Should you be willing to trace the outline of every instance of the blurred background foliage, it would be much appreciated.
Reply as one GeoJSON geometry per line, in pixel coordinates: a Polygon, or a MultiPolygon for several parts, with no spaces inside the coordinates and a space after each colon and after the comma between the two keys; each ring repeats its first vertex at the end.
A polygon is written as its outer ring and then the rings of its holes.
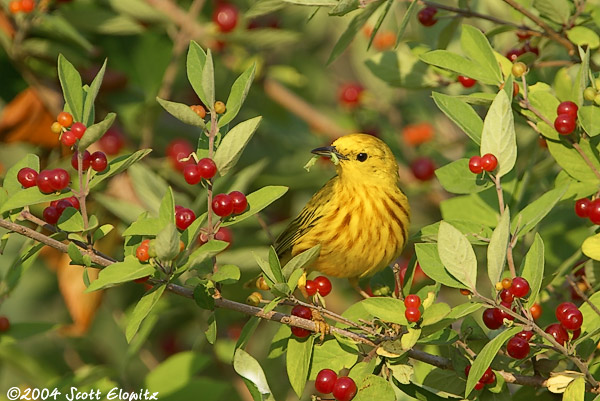
{"type": "MultiPolygon", "coordinates": [[[[425,50],[437,48],[459,49],[457,30],[464,21],[486,31],[495,49],[503,54],[520,45],[513,28],[474,18],[460,19],[453,13],[439,12],[437,25],[425,28],[412,16],[396,50],[396,34],[410,2],[393,2],[369,50],[369,34],[386,8],[381,6],[360,29],[348,49],[327,66],[333,47],[359,10],[340,17],[330,16],[326,7],[300,6],[275,0],[229,2],[238,12],[234,30],[226,33],[215,21],[215,13],[222,4],[215,1],[121,0],[38,1],[33,14],[10,14],[8,0],[0,0],[0,175],[30,151],[41,156],[43,165],[68,167],[70,155],[48,128],[63,106],[55,68],[59,52],[65,55],[89,82],[107,57],[108,68],[97,104],[98,116],[117,112],[117,124],[97,146],[111,156],[150,146],[153,154],[126,174],[111,180],[91,196],[92,214],[118,228],[101,243],[101,250],[118,258],[122,252],[120,232],[144,210],[155,210],[168,184],[176,190],[176,203],[193,209],[197,215],[207,208],[201,186],[187,186],[167,152],[173,140],[185,140],[195,147],[198,132],[167,115],[155,100],[156,96],[192,105],[200,103],[185,77],[185,56],[190,39],[214,50],[217,98],[224,101],[233,80],[251,63],[257,63],[257,77],[236,122],[260,115],[265,118],[234,174],[219,185],[248,192],[265,185],[287,185],[291,190],[256,219],[249,219],[233,227],[231,247],[219,257],[220,263],[234,263],[244,271],[241,284],[259,271],[250,252],[265,253],[271,239],[334,172],[330,163],[320,163],[308,173],[302,168],[314,147],[323,146],[343,133],[368,132],[388,142],[401,164],[401,181],[413,208],[412,234],[441,218],[440,203],[447,219],[477,212],[477,207],[497,208],[493,190],[481,192],[481,203],[459,208],[443,203],[449,197],[433,176],[433,168],[476,152],[472,142],[436,108],[431,98],[431,88],[454,95],[478,92],[493,94],[497,88],[478,84],[467,90],[451,74],[419,63],[417,56],[425,50]]],[[[82,294],[81,270],[68,265],[69,259],[46,250],[8,279],[7,274],[21,250],[30,245],[28,240],[13,238],[0,256],[1,294],[0,314],[7,316],[19,330],[0,337],[0,387],[69,387],[109,389],[116,386],[135,391],[141,387],[160,392],[160,399],[238,400],[249,399],[246,388],[231,366],[233,346],[247,317],[218,309],[218,339],[215,346],[208,345],[204,333],[208,313],[178,296],[164,296],[131,345],[126,344],[124,330],[127,315],[145,290],[143,285],[130,283],[99,294],[82,294]]],[[[555,270],[574,254],[590,231],[573,215],[571,203],[558,205],[540,229],[546,242],[547,271],[555,270]]],[[[520,172],[531,166],[529,181],[536,186],[521,188],[523,203],[552,187],[558,170],[533,131],[520,124],[517,128],[519,150],[532,156],[518,159],[520,172]]],[[[289,383],[281,377],[283,358],[267,358],[278,324],[263,322],[247,348],[262,364],[276,399],[293,398],[289,383]]],[[[501,1],[443,2],[453,6],[469,4],[470,10],[522,24],[521,16],[501,1]]],[[[344,281],[336,280],[328,308],[341,312],[360,298],[344,281]]],[[[539,61],[566,58],[565,50],[554,42],[534,39],[541,50],[539,61]]],[[[562,65],[536,69],[533,80],[551,83],[562,65]]],[[[227,287],[223,296],[242,302],[251,291],[239,285],[227,287]]],[[[462,301],[457,291],[447,291],[441,296],[452,305],[462,301]]],[[[374,288],[389,282],[389,270],[372,279],[374,288]]],[[[417,363],[415,375],[422,380],[432,368],[417,363]]],[[[421,274],[414,286],[434,284],[421,274]]],[[[414,251],[409,245],[403,257],[404,264],[414,251]]],[[[40,216],[41,207],[31,210],[40,216]]]]}

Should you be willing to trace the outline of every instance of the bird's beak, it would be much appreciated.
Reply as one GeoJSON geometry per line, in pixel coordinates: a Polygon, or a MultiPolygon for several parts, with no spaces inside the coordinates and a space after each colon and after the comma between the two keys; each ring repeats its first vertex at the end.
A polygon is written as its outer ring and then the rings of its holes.
{"type": "Polygon", "coordinates": [[[313,149],[311,152],[312,153],[319,156],[332,157],[334,154],[338,159],[343,160],[348,160],[348,158],[340,153],[339,153],[335,147],[336,146],[324,146],[326,147],[321,147],[313,149]]]}

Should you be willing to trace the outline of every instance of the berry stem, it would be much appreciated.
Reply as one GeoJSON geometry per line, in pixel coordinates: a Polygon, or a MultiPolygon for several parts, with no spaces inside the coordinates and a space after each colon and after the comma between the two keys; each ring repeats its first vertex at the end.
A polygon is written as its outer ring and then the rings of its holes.
{"type": "MultiPolygon", "coordinates": [[[[219,220],[214,227],[213,224],[213,212],[212,208],[213,196],[213,183],[214,177],[208,180],[207,191],[207,233],[208,240],[214,239],[215,234],[221,221],[219,220]]],[[[208,133],[209,141],[208,156],[211,160],[213,159],[215,138],[219,130],[217,119],[217,114],[214,107],[214,104],[210,105],[206,105],[210,113],[210,129],[208,133]]],[[[213,272],[216,273],[217,269],[217,264],[216,257],[212,257],[213,265],[213,272]]]]}
{"type": "MultiPolygon", "coordinates": [[[[84,152],[77,149],[78,168],[77,170],[79,186],[79,190],[78,193],[74,193],[77,197],[80,204],[80,208],[83,220],[84,230],[87,230],[89,226],[89,222],[87,213],[86,198],[88,191],[89,173],[86,178],[85,187],[83,181],[83,162],[84,152]]],[[[87,235],[88,244],[91,244],[91,235],[88,231],[87,235]]]]}

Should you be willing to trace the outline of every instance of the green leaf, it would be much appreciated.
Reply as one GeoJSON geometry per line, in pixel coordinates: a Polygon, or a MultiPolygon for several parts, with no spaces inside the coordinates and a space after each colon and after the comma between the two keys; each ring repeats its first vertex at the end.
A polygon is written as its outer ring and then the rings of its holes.
{"type": "Polygon", "coordinates": [[[477,356],[472,365],[467,381],[465,393],[465,397],[468,397],[481,376],[483,375],[485,371],[490,365],[499,350],[507,340],[521,330],[521,327],[512,327],[502,332],[497,336],[486,344],[477,356]]]}
{"type": "Polygon", "coordinates": [[[411,3],[406,11],[398,28],[396,43],[396,47],[399,44],[405,32],[408,25],[409,21],[411,21],[417,12],[418,2],[417,0],[412,0],[411,3]]]}
{"type": "Polygon", "coordinates": [[[208,327],[206,331],[205,330],[205,335],[209,344],[213,345],[216,341],[217,335],[217,326],[215,313],[213,312],[209,317],[207,321],[208,327]]]}
{"type": "MultiPolygon", "coordinates": [[[[342,35],[336,43],[327,61],[327,65],[331,64],[349,45],[351,43],[355,36],[368,20],[371,15],[384,3],[382,0],[378,0],[369,4],[358,14],[354,17],[342,35]]],[[[333,5],[336,5],[335,1],[333,5]]]]}
{"type": "Polygon", "coordinates": [[[205,128],[205,121],[197,114],[188,105],[181,103],[174,102],[166,100],[156,97],[157,102],[170,114],[174,117],[186,124],[203,128],[205,128]]]}
{"type": "Polygon", "coordinates": [[[584,377],[578,377],[569,383],[563,395],[562,401],[580,401],[585,399],[585,389],[586,383],[584,377]]]}
{"type": "Polygon", "coordinates": [[[286,279],[290,278],[291,274],[295,271],[304,269],[312,264],[319,256],[321,248],[321,244],[318,244],[295,256],[286,263],[282,270],[283,275],[286,279]]]}
{"type": "MultiPolygon", "coordinates": [[[[278,329],[274,335],[270,345],[269,352],[267,358],[272,359],[277,358],[285,353],[287,349],[288,338],[291,336],[291,330],[289,326],[284,324],[280,324],[278,329]]],[[[317,354],[314,354],[313,359],[314,361],[314,356],[317,354]]]]}
{"type": "Polygon", "coordinates": [[[175,225],[175,204],[173,192],[171,187],[168,187],[167,191],[161,201],[159,208],[159,230],[165,227],[170,223],[175,225]]]}
{"type": "Polygon", "coordinates": [[[539,293],[544,275],[544,244],[540,235],[536,231],[534,241],[525,257],[522,270],[520,276],[526,279],[530,286],[530,294],[528,299],[524,306],[529,309],[535,302],[539,293]]]}
{"type": "Polygon", "coordinates": [[[161,228],[158,218],[149,218],[147,212],[144,212],[138,219],[138,220],[134,222],[123,232],[122,236],[132,236],[136,235],[143,236],[156,236],[161,228]]]}
{"type": "Polygon", "coordinates": [[[114,226],[110,224],[105,224],[101,226],[94,232],[93,237],[93,242],[96,242],[104,237],[110,233],[114,228],[114,226]]]}
{"type": "Polygon", "coordinates": [[[187,264],[190,269],[194,269],[199,268],[203,261],[204,261],[215,256],[224,250],[229,246],[228,242],[216,240],[211,240],[201,246],[189,255],[189,261],[187,264]]]}
{"type": "Polygon", "coordinates": [[[314,380],[320,370],[327,368],[331,369],[337,372],[345,368],[350,368],[357,362],[359,352],[357,347],[344,344],[340,344],[337,340],[333,339],[334,340],[328,340],[320,344],[315,345],[312,353],[312,357],[310,364],[309,380],[314,380]]]}
{"type": "Polygon", "coordinates": [[[329,11],[329,15],[334,16],[342,16],[346,14],[359,8],[359,0],[341,0],[329,11]]]}
{"type": "Polygon", "coordinates": [[[585,239],[581,246],[583,254],[594,260],[600,261],[600,234],[595,234],[585,239]]]}
{"type": "Polygon", "coordinates": [[[153,274],[155,270],[150,264],[142,264],[137,258],[131,255],[125,257],[125,261],[114,263],[102,269],[99,274],[97,279],[87,288],[86,292],[90,292],[105,288],[111,287],[120,283],[132,281],[136,279],[148,276],[153,274]]]}
{"type": "Polygon", "coordinates": [[[314,340],[314,336],[309,336],[301,339],[291,336],[288,341],[286,356],[286,369],[290,383],[295,393],[300,397],[302,397],[308,376],[313,349],[314,340]]]}
{"type": "Polygon", "coordinates": [[[421,327],[429,326],[439,322],[443,319],[450,313],[451,309],[449,305],[445,303],[436,303],[425,309],[422,320],[421,327]]]}
{"type": "MultiPolygon", "coordinates": [[[[598,316],[588,303],[583,303],[580,308],[579,308],[583,316],[583,322],[581,328],[582,333],[591,333],[597,330],[600,330],[600,319],[597,318],[598,316]]],[[[590,296],[589,300],[596,308],[600,308],[600,292],[596,292],[590,296]]]]}
{"type": "MultiPolygon", "coordinates": [[[[547,140],[548,149],[558,164],[572,177],[580,181],[598,181],[597,177],[583,159],[577,150],[565,139],[561,137],[560,142],[547,140]]],[[[600,170],[600,163],[594,151],[591,146],[589,141],[581,139],[579,145],[584,153],[592,163],[597,170],[600,170]]]]}
{"type": "Polygon", "coordinates": [[[405,316],[405,308],[404,302],[398,299],[386,297],[371,297],[360,302],[360,303],[368,313],[385,321],[395,323],[402,325],[407,325],[408,323],[405,316]]]}
{"type": "Polygon", "coordinates": [[[440,110],[457,125],[479,146],[481,142],[481,136],[483,129],[483,122],[475,110],[465,102],[455,97],[436,92],[432,92],[432,96],[434,101],[440,110]]]}
{"type": "MultiPolygon", "coordinates": [[[[206,54],[197,42],[191,40],[187,56],[186,64],[188,80],[198,97],[204,101],[206,97],[203,90],[203,83],[202,79],[204,66],[206,62],[206,54]]],[[[206,105],[213,108],[214,101],[213,104],[208,104],[206,105]]]]}
{"type": "Polygon", "coordinates": [[[256,117],[240,123],[230,130],[224,137],[215,153],[214,160],[220,176],[226,175],[235,165],[239,159],[243,151],[261,122],[262,117],[256,117]]]}
{"type": "Polygon", "coordinates": [[[246,196],[249,207],[249,209],[245,212],[227,219],[222,225],[225,227],[237,223],[254,215],[281,197],[287,192],[288,188],[283,186],[266,186],[246,196]]]}
{"type": "Polygon", "coordinates": [[[500,279],[505,265],[510,233],[510,212],[507,206],[505,210],[502,214],[498,223],[492,234],[487,250],[488,276],[493,287],[500,279]]]}
{"type": "Polygon", "coordinates": [[[130,315],[126,330],[126,337],[128,344],[133,338],[138,330],[140,325],[156,304],[162,295],[167,285],[162,284],[157,286],[156,286],[144,294],[144,295],[136,305],[131,316],[130,315]]]}
{"type": "Polygon", "coordinates": [[[581,106],[578,111],[578,121],[584,130],[588,135],[592,137],[597,136],[600,132],[600,108],[595,106],[581,106]]]}
{"type": "Polygon", "coordinates": [[[482,33],[480,29],[474,26],[462,24],[461,45],[463,52],[472,60],[479,64],[485,70],[487,75],[496,79],[496,83],[500,84],[503,80],[502,73],[491,46],[486,36],[482,33]]]}
{"type": "Polygon", "coordinates": [[[567,22],[570,15],[570,6],[568,0],[534,0],[533,7],[539,11],[542,14],[546,16],[555,22],[562,24],[567,22]]]}
{"type": "Polygon", "coordinates": [[[467,238],[456,228],[444,221],[441,221],[438,234],[438,252],[440,259],[447,271],[459,281],[467,286],[469,289],[474,290],[477,276],[477,260],[473,249],[467,238]]]}
{"type": "Polygon", "coordinates": [[[23,191],[22,185],[18,181],[17,176],[19,171],[24,168],[28,167],[38,172],[40,171],[39,156],[30,153],[13,165],[7,170],[2,183],[2,187],[6,190],[8,197],[10,197],[19,192],[23,191]]]}
{"type": "Polygon", "coordinates": [[[517,235],[520,237],[532,230],[554,207],[562,198],[568,188],[568,184],[548,191],[544,194],[534,201],[528,204],[511,222],[511,231],[514,233],[518,229],[517,235]]]}
{"type": "Polygon", "coordinates": [[[433,88],[438,86],[439,77],[429,66],[418,58],[418,54],[421,50],[416,51],[412,49],[406,43],[401,43],[395,51],[388,51],[378,52],[366,60],[365,64],[374,75],[391,86],[413,89],[433,88]]]}
{"type": "Polygon", "coordinates": [[[280,0],[259,0],[254,2],[246,12],[244,16],[248,19],[252,19],[277,11],[286,6],[286,4],[280,0]]]}
{"type": "Polygon", "coordinates": [[[485,175],[479,174],[473,174],[469,169],[469,159],[463,158],[454,161],[436,170],[435,173],[440,183],[448,192],[460,194],[468,194],[478,192],[486,189],[494,185],[492,181],[485,175]]]}
{"type": "Polygon", "coordinates": [[[250,355],[239,347],[235,352],[233,362],[234,370],[242,377],[254,384],[259,393],[263,396],[263,400],[267,401],[270,400],[275,401],[271,394],[271,391],[267,382],[266,377],[259,363],[250,355]]]}
{"type": "Polygon", "coordinates": [[[214,285],[211,281],[207,280],[202,280],[194,289],[193,297],[195,301],[198,306],[204,309],[210,310],[214,310],[215,306],[215,301],[213,296],[215,291],[214,285]]]}
{"type": "Polygon", "coordinates": [[[179,234],[175,225],[176,224],[169,223],[157,234],[156,239],[155,246],[158,258],[163,261],[169,261],[175,259],[179,253],[179,234]]]}
{"type": "Polygon", "coordinates": [[[68,232],[79,232],[84,231],[84,224],[82,215],[79,211],[72,207],[67,207],[63,212],[58,220],[57,227],[62,230],[68,232]]]}
{"type": "Polygon", "coordinates": [[[370,50],[373,41],[379,30],[393,3],[393,0],[386,0],[385,2],[385,6],[382,11],[382,12],[379,13],[379,16],[372,30],[367,47],[367,50],[370,50]]]}
{"type": "Polygon", "coordinates": [[[72,192],[68,190],[64,190],[60,193],[46,194],[41,193],[37,187],[29,187],[31,188],[23,189],[15,193],[3,203],[0,209],[0,215],[9,210],[20,208],[27,205],[32,205],[40,203],[63,199],[72,196],[72,192]]]}
{"type": "Polygon", "coordinates": [[[81,76],[72,64],[61,54],[58,56],[58,74],[66,104],[75,121],[82,122],[83,104],[83,93],[81,76]]]}
{"type": "Polygon", "coordinates": [[[511,171],[515,164],[517,155],[516,137],[515,133],[513,115],[509,99],[505,91],[500,90],[491,105],[484,121],[482,134],[480,151],[482,156],[488,153],[495,155],[498,160],[497,177],[501,177],[511,171]]]}
{"type": "Polygon", "coordinates": [[[353,399],[353,401],[371,401],[375,400],[380,401],[396,401],[396,396],[393,387],[387,380],[382,377],[373,375],[368,375],[361,383],[357,383],[358,391],[356,395],[353,399]]]}
{"type": "Polygon", "coordinates": [[[203,67],[202,74],[202,83],[203,93],[205,97],[201,99],[206,106],[209,110],[214,111],[215,98],[214,75],[214,68],[213,63],[212,54],[210,49],[208,49],[205,62],[203,67]]]}
{"type": "Polygon", "coordinates": [[[186,248],[190,246],[197,238],[204,223],[207,217],[207,213],[206,212],[197,217],[190,226],[183,231],[181,235],[181,240],[185,243],[186,248]]]}
{"type": "Polygon", "coordinates": [[[219,282],[226,285],[232,284],[238,281],[241,275],[239,267],[231,264],[227,264],[219,267],[216,273],[212,275],[211,279],[216,282],[219,282]]]}
{"type": "Polygon", "coordinates": [[[109,163],[107,169],[100,173],[94,175],[90,182],[90,188],[94,187],[104,180],[108,178],[118,174],[122,172],[128,168],[132,165],[140,160],[150,153],[153,149],[143,149],[133,153],[133,154],[121,156],[114,159],[109,163]]]}
{"type": "Polygon", "coordinates": [[[488,71],[472,61],[453,52],[445,50],[434,50],[420,55],[421,60],[426,63],[449,70],[458,74],[470,77],[485,84],[496,85],[499,83],[494,75],[490,75],[488,71]]]}
{"type": "Polygon", "coordinates": [[[68,246],[67,252],[73,264],[80,265],[84,265],[85,263],[84,262],[83,255],[80,249],[72,242],[70,242],[68,246]]]}
{"type": "Polygon", "coordinates": [[[78,148],[81,152],[98,140],[106,133],[113,123],[116,117],[116,113],[108,113],[104,120],[98,123],[92,125],[87,128],[82,138],[79,141],[78,148]]]}
{"type": "Polygon", "coordinates": [[[465,285],[448,273],[439,257],[438,248],[438,244],[419,243],[415,245],[415,251],[420,265],[423,271],[433,280],[447,286],[455,288],[465,288],[465,285]]]}
{"type": "Polygon", "coordinates": [[[597,49],[600,45],[600,38],[596,32],[589,28],[582,26],[576,26],[571,29],[566,31],[567,38],[576,45],[584,47],[585,45],[591,49],[597,49]]]}
{"type": "Polygon", "coordinates": [[[210,356],[203,353],[191,351],[182,351],[171,356],[162,362],[148,373],[145,379],[145,384],[151,392],[156,391],[160,392],[159,398],[173,399],[177,397],[170,397],[166,394],[177,394],[177,390],[181,389],[188,385],[193,378],[198,375],[200,371],[209,367],[211,362],[210,356]]]}
{"type": "Polygon", "coordinates": [[[253,82],[256,70],[256,64],[254,63],[250,67],[245,70],[236,80],[232,86],[229,96],[226,103],[226,111],[224,115],[219,118],[218,127],[223,127],[229,123],[237,116],[253,82]]]}
{"type": "Polygon", "coordinates": [[[85,97],[83,108],[82,122],[87,126],[91,126],[94,122],[94,103],[101,86],[104,76],[107,63],[106,58],[103,64],[96,76],[90,85],[85,97]]]}
{"type": "MultiPolygon", "coordinates": [[[[587,87],[588,87],[591,73],[590,66],[590,48],[587,46],[585,51],[580,47],[578,47],[579,53],[581,60],[577,74],[576,80],[576,84],[572,86],[571,90],[572,92],[572,99],[579,105],[583,105],[584,101],[583,93],[587,87]]],[[[595,34],[596,38],[599,37],[595,34]]]]}

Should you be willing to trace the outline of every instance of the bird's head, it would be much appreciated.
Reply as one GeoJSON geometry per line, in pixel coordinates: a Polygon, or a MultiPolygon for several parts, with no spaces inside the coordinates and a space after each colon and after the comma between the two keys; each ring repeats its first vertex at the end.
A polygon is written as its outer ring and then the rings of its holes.
{"type": "Polygon", "coordinates": [[[312,150],[313,154],[335,158],[339,160],[336,166],[337,172],[341,179],[345,180],[347,179],[355,181],[370,181],[374,183],[380,181],[391,181],[396,182],[398,178],[398,166],[395,157],[387,145],[379,139],[371,135],[357,133],[344,136],[339,138],[333,142],[331,146],[323,147],[312,150]]]}

